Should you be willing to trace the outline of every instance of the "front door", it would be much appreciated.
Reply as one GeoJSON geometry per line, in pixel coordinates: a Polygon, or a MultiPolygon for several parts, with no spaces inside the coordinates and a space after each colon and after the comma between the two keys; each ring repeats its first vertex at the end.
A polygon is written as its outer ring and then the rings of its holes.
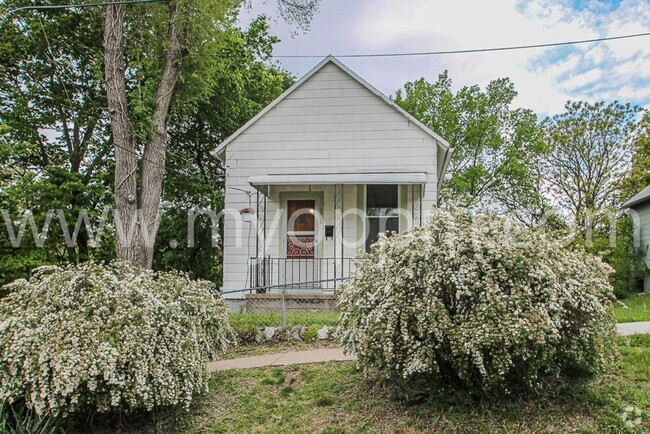
{"type": "Polygon", "coordinates": [[[300,199],[302,200],[287,200],[287,207],[286,254],[284,274],[285,283],[294,284],[288,287],[289,291],[315,287],[313,283],[301,284],[303,282],[312,282],[317,280],[318,268],[315,258],[316,223],[315,206],[315,200],[300,199]]]}
{"type": "Polygon", "coordinates": [[[287,243],[286,248],[287,254],[287,258],[294,259],[313,259],[315,250],[315,200],[289,200],[287,203],[287,243]]]}

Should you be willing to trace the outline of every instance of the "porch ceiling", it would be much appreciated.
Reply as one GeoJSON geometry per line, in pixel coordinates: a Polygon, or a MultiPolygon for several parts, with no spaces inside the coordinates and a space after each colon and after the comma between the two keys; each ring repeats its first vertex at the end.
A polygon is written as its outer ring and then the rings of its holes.
{"type": "Polygon", "coordinates": [[[387,184],[410,185],[414,184],[423,185],[426,183],[426,174],[417,172],[394,172],[390,173],[348,173],[326,174],[305,174],[253,176],[248,179],[248,183],[262,193],[266,194],[269,186],[298,185],[327,185],[350,184],[387,184]]]}

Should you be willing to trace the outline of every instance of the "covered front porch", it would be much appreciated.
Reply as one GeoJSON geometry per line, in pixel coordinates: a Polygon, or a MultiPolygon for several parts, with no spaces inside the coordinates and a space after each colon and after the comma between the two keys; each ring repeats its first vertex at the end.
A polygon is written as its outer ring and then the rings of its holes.
{"type": "Polygon", "coordinates": [[[383,172],[375,173],[293,175],[270,175],[249,177],[248,183],[256,189],[255,238],[255,254],[248,258],[247,284],[250,291],[248,298],[257,294],[334,294],[354,268],[354,258],[374,244],[381,232],[400,232],[414,225],[421,225],[423,217],[423,199],[427,177],[425,173],[383,172]]]}

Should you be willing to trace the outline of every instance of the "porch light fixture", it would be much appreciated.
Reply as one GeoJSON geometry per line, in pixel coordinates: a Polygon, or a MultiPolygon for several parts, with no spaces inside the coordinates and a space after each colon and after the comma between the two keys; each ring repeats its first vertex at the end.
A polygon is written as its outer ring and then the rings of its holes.
{"type": "Polygon", "coordinates": [[[253,216],[255,213],[254,209],[250,208],[251,207],[247,207],[241,210],[240,211],[240,215],[241,213],[244,222],[252,222],[253,220],[253,216]]]}

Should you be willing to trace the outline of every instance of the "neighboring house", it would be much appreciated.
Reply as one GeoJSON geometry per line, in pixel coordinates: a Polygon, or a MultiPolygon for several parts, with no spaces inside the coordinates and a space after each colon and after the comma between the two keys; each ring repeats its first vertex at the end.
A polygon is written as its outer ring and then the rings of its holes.
{"type": "MultiPolygon", "coordinates": [[[[380,93],[335,58],[329,56],[219,146],[213,153],[223,162],[226,172],[223,289],[226,298],[241,298],[243,293],[231,293],[238,289],[289,284],[288,292],[332,292],[349,273],[355,256],[376,241],[379,232],[400,232],[422,223],[438,199],[438,187],[444,176],[452,151],[447,142],[380,93]]],[[[279,292],[277,288],[268,288],[268,292],[279,292]]]]}
{"type": "Polygon", "coordinates": [[[650,292],[650,273],[648,269],[650,269],[650,184],[624,204],[621,208],[629,208],[632,212],[636,232],[638,230],[639,247],[643,255],[643,259],[646,265],[646,272],[644,276],[644,292],[650,292]]]}

